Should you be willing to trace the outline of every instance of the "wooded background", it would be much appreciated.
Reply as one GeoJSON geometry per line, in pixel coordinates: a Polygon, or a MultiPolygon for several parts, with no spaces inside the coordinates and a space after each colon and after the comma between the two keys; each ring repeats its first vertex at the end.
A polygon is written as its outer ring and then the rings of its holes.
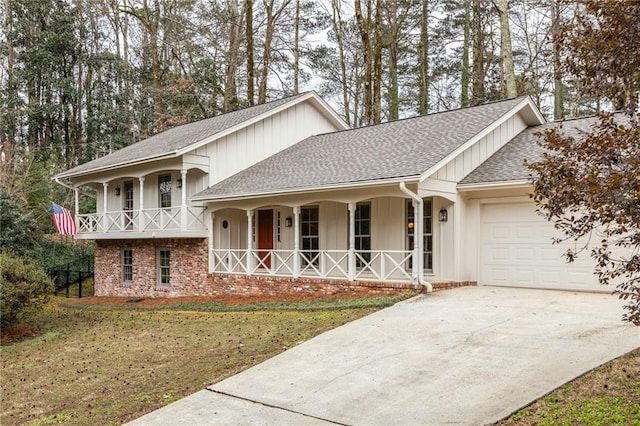
{"type": "Polygon", "coordinates": [[[547,0],[433,0],[425,1],[379,0],[26,0],[3,0],[2,15],[0,85],[0,139],[5,160],[28,153],[56,171],[99,157],[171,127],[304,91],[317,90],[354,127],[528,94],[532,96],[550,119],[593,113],[600,108],[599,100],[576,96],[572,82],[562,76],[560,39],[562,26],[570,25],[581,5],[547,0]]]}

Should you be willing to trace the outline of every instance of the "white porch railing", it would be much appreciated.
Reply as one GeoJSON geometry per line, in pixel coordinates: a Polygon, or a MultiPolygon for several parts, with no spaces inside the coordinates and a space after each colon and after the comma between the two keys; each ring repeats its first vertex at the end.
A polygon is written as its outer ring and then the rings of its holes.
{"type": "Polygon", "coordinates": [[[351,272],[349,266],[350,254],[348,250],[299,251],[296,263],[296,252],[292,250],[224,249],[211,249],[211,261],[212,272],[219,273],[322,278],[337,279],[351,279],[371,281],[412,281],[412,275],[410,260],[414,252],[402,250],[381,250],[359,251],[354,252],[354,260],[355,270],[351,272]]]}
{"type": "Polygon", "coordinates": [[[138,210],[119,211],[103,213],[85,214],[77,215],[79,233],[108,233],[165,231],[178,230],[206,230],[204,207],[179,206],[170,208],[158,208],[138,210]]]}

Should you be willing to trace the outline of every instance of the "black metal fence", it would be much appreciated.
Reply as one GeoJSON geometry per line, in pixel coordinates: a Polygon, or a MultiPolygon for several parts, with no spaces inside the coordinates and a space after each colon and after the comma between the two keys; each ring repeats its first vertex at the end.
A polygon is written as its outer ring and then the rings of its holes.
{"type": "Polygon", "coordinates": [[[67,297],[70,297],[69,287],[78,284],[78,297],[82,298],[82,287],[85,280],[94,277],[94,260],[93,256],[87,256],[49,268],[48,273],[54,283],[54,294],[56,295],[64,289],[67,297]]]}

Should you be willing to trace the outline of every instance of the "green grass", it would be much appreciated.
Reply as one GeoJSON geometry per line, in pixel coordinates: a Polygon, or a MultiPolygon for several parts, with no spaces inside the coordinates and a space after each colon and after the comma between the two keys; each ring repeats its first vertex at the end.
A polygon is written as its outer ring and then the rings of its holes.
{"type": "Polygon", "coordinates": [[[602,426],[600,425],[640,426],[640,348],[591,371],[554,391],[497,424],[502,426],[511,425],[529,425],[546,426],[565,425],[570,426],[585,425],[602,426]]]}
{"type": "Polygon", "coordinates": [[[397,300],[354,301],[329,303],[316,306],[312,303],[294,304],[283,307],[277,304],[270,310],[264,305],[258,305],[253,312],[187,312],[188,305],[179,307],[180,311],[164,310],[104,310],[72,309],[56,305],[65,298],[52,298],[51,302],[34,318],[33,327],[36,337],[0,347],[1,404],[0,425],[43,425],[63,423],[68,425],[105,424],[121,424],[197,391],[276,355],[318,334],[368,314],[397,300]]]}

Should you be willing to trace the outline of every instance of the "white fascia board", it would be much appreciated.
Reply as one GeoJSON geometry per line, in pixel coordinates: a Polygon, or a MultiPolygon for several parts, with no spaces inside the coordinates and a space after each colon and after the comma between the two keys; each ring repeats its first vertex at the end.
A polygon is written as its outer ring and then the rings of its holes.
{"type": "Polygon", "coordinates": [[[489,134],[503,124],[514,115],[526,108],[528,113],[526,118],[530,118],[527,123],[529,126],[542,124],[546,122],[544,118],[539,112],[529,95],[509,111],[503,115],[448,155],[433,166],[428,169],[421,175],[420,182],[424,181],[446,165],[460,154],[489,134]]]}
{"type": "Polygon", "coordinates": [[[212,202],[217,201],[236,201],[275,196],[279,196],[294,195],[309,192],[322,192],[338,190],[363,188],[364,187],[383,186],[391,184],[398,184],[401,182],[417,182],[420,176],[410,176],[408,177],[401,177],[389,179],[385,179],[370,181],[365,181],[354,183],[339,184],[315,187],[307,187],[276,191],[265,192],[232,196],[217,196],[211,197],[209,196],[195,197],[190,198],[190,201],[212,202]]]}
{"type": "Polygon", "coordinates": [[[532,182],[526,179],[524,180],[505,181],[489,182],[476,183],[464,184],[458,184],[457,187],[458,191],[463,192],[483,190],[489,190],[505,188],[505,189],[522,188],[527,188],[532,187],[532,182]]]}
{"type": "Polygon", "coordinates": [[[83,176],[92,174],[114,170],[126,167],[134,166],[147,163],[152,161],[156,161],[174,158],[177,156],[171,153],[164,153],[157,155],[134,160],[134,161],[124,163],[120,163],[108,166],[104,166],[99,168],[95,168],[75,173],[67,174],[69,173],[64,172],[54,176],[54,178],[67,178],[83,176]]]}
{"type": "Polygon", "coordinates": [[[170,238],[174,239],[193,238],[203,238],[207,237],[207,231],[185,231],[175,230],[177,231],[134,232],[136,233],[128,232],[100,233],[83,233],[74,235],[74,239],[83,240],[110,240],[114,239],[121,240],[146,239],[159,239],[170,238]]]}
{"type": "Polygon", "coordinates": [[[318,95],[314,92],[310,92],[296,99],[272,109],[262,114],[231,127],[184,148],[174,151],[177,156],[193,151],[214,141],[220,139],[236,132],[244,128],[264,120],[294,106],[310,99],[314,99],[318,106],[322,106],[320,113],[340,120],[335,124],[339,124],[349,130],[349,126],[324,102],[320,102],[318,95]]]}

